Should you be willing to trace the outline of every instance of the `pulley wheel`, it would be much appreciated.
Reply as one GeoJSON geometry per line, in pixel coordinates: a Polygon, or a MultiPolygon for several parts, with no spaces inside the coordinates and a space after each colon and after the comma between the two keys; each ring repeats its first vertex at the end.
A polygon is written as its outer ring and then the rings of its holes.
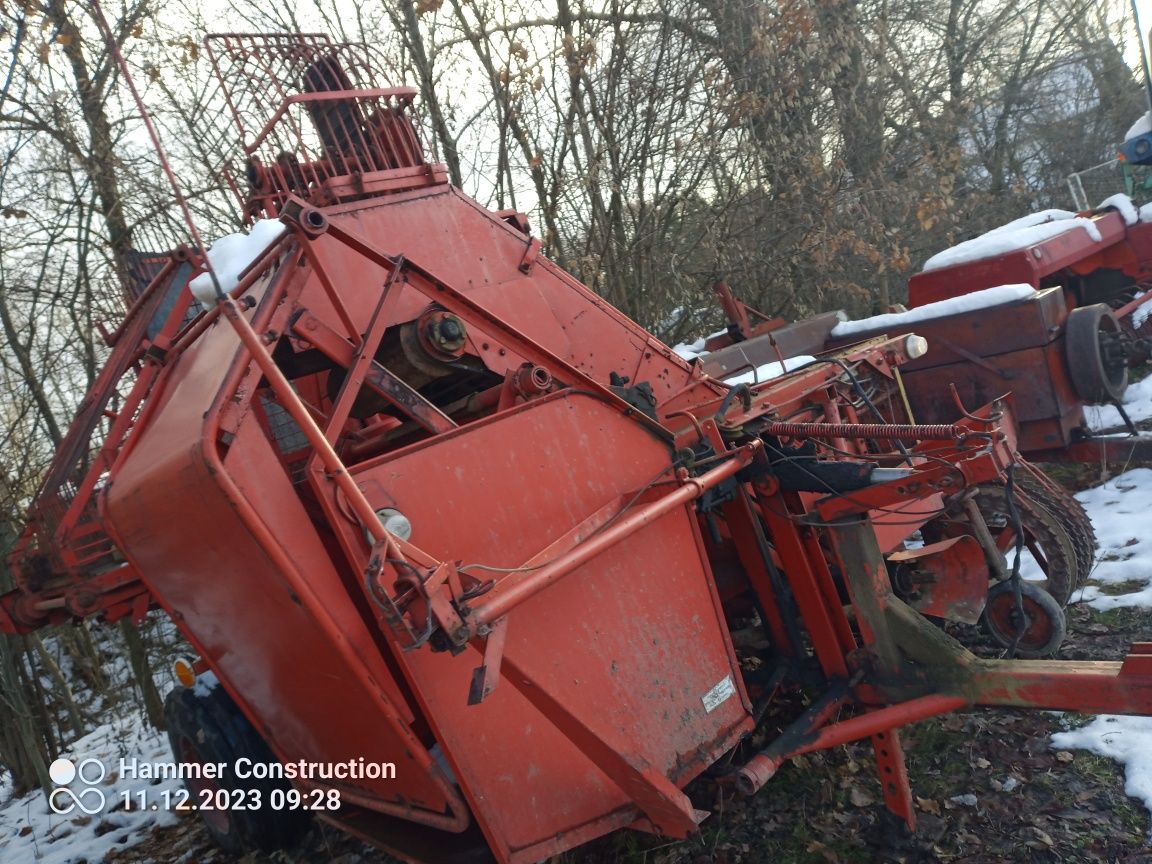
{"type": "Polygon", "coordinates": [[[1053,656],[1062,644],[1067,632],[1066,620],[1062,609],[1053,597],[1033,582],[1020,581],[1023,630],[1017,642],[1017,633],[1021,618],[1011,581],[1002,581],[989,590],[981,622],[984,629],[999,646],[1008,649],[1015,643],[1017,656],[1023,658],[1040,658],[1053,656]]]}
{"type": "Polygon", "coordinates": [[[1128,384],[1127,358],[1122,340],[1120,324],[1104,303],[1074,308],[1069,315],[1065,327],[1065,356],[1072,384],[1077,395],[1087,403],[1097,404],[1120,400],[1128,384]]]}

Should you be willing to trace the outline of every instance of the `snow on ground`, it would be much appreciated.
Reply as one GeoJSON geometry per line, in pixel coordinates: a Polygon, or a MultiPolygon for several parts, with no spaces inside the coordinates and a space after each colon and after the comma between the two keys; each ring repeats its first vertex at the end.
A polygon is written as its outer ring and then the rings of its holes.
{"type": "Polygon", "coordinates": [[[1024,284],[1014,284],[993,287],[924,305],[904,312],[884,314],[855,321],[842,321],[833,328],[830,335],[837,340],[859,334],[890,330],[894,332],[922,321],[935,319],[980,309],[1006,305],[1034,296],[1036,292],[1032,286],[1024,284]]]}
{"type": "MultiPolygon", "coordinates": [[[[248,234],[239,233],[227,235],[213,242],[208,251],[208,257],[211,267],[220,283],[220,289],[225,295],[233,290],[239,282],[240,274],[261,255],[268,246],[286,230],[286,225],[278,220],[257,220],[248,234]]],[[[210,307],[216,305],[216,291],[210,274],[206,272],[197,276],[189,282],[189,289],[200,302],[210,307]]]]}
{"type": "Polygon", "coordinates": [[[1027,248],[1050,238],[1074,229],[1083,229],[1093,241],[1099,242],[1102,238],[1100,232],[1091,219],[1064,210],[1045,210],[1021,218],[943,251],[928,259],[921,270],[927,271],[949,267],[993,257],[1006,253],[1027,248]]]}
{"type": "MultiPolygon", "coordinates": [[[[1135,423],[1152,418],[1152,374],[1128,387],[1121,401],[1127,414],[1135,423]]],[[[1117,408],[1111,405],[1088,406],[1085,409],[1085,417],[1091,430],[1102,431],[1124,427],[1124,423],[1117,408]]],[[[1152,306],[1151,302],[1145,306],[1152,306]]]]}
{"type": "Polygon", "coordinates": [[[1100,715],[1086,726],[1052,735],[1052,743],[1055,748],[1063,750],[1080,749],[1113,759],[1123,765],[1125,770],[1125,791],[1127,795],[1140,799],[1152,812],[1152,717],[1138,717],[1111,715],[1100,715]]]}
{"type": "MultiPolygon", "coordinates": [[[[1148,531],[1148,515],[1152,510],[1152,468],[1135,468],[1076,496],[1091,517],[1100,546],[1091,582],[1076,598],[1100,610],[1128,606],[1152,608],[1152,532],[1148,531]],[[1101,586],[1129,586],[1133,589],[1119,595],[1103,593],[1101,586]]],[[[1082,749],[1114,759],[1124,765],[1126,778],[1125,790],[1128,795],[1141,799],[1152,812],[1152,718],[1101,714],[1084,727],[1052,735],[1052,745],[1059,749],[1082,749]]]]}
{"type": "MultiPolygon", "coordinates": [[[[0,861],[13,864],[97,864],[110,851],[135,845],[148,837],[154,828],[177,824],[178,814],[159,805],[157,810],[125,809],[125,798],[132,800],[145,789],[150,802],[162,802],[166,791],[171,797],[182,784],[177,778],[159,781],[121,776],[121,758],[131,763],[134,758],[141,764],[169,763],[172,759],[166,735],[150,728],[140,715],[134,714],[102,726],[72,744],[63,755],[79,773],[68,785],[58,786],[51,799],[64,813],[53,812],[48,799],[38,790],[18,799],[6,801],[12,787],[0,779],[0,861]]],[[[61,780],[71,774],[64,765],[54,766],[53,776],[61,780]]]]}
{"type": "Polygon", "coordinates": [[[1152,533],[1148,532],[1148,519],[1152,509],[1152,468],[1135,468],[1096,487],[1076,495],[1092,519],[1099,544],[1096,566],[1091,575],[1091,581],[1101,584],[1087,586],[1077,598],[1095,608],[1104,610],[1125,606],[1139,606],[1152,608],[1152,533]],[[1131,584],[1134,590],[1118,595],[1104,593],[1100,587],[1131,584]]]}

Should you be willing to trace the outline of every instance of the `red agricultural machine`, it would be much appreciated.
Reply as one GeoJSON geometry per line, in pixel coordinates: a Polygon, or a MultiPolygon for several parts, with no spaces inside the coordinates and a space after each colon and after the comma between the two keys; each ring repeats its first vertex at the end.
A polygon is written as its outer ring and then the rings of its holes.
{"type": "MultiPolygon", "coordinates": [[[[901,334],[823,352],[804,367],[768,382],[730,386],[688,363],[543,256],[522,213],[488,211],[453,187],[419,145],[411,116],[414,90],[378,87],[360,48],[314,36],[216,36],[205,42],[243,136],[244,165],[235,178],[261,241],[233,279],[193,248],[175,252],[110,338],[111,357],[75,419],[10,560],[19,587],[0,599],[0,629],[18,633],[91,615],[114,619],[163,607],[223,686],[180,688],[167,701],[174,752],[183,763],[393,763],[391,775],[292,780],[299,793],[322,793],[318,816],[413,862],[536,862],[622,827],[685,838],[706,818],[683,789],[705,771],[742,795],[760,791],[784,761],[813,750],[870,739],[886,808],[911,826],[915,818],[898,728],[974,704],[1152,715],[1152,645],[1135,645],[1123,663],[1012,658],[1052,653],[1064,629],[1058,595],[1073,577],[1051,570],[1046,592],[1005,565],[1002,547],[1024,543],[1018,495],[1052,486],[1019,456],[1009,401],[954,402],[955,420],[914,422],[899,381],[924,344],[901,334]],[[1010,659],[980,659],[938,625],[986,619],[1010,659]],[[757,750],[750,734],[784,692],[804,690],[810,703],[757,750]],[[975,501],[993,488],[1006,506],[1007,526],[988,525],[975,501]],[[954,510],[968,514],[967,529],[955,531],[954,510]]],[[[204,813],[210,832],[230,849],[292,842],[301,813],[268,808],[204,813]]],[[[230,769],[210,783],[231,791],[252,783],[230,769]]]]}
{"type": "MultiPolygon", "coordinates": [[[[828,313],[795,323],[763,317],[743,305],[722,282],[714,287],[729,323],[727,331],[711,338],[700,361],[703,371],[722,379],[795,357],[817,355],[882,336],[919,335],[931,348],[900,367],[895,380],[910,420],[945,424],[963,416],[961,404],[982,404],[1008,393],[1018,452],[1037,462],[1129,462],[1152,460],[1152,435],[1140,434],[1122,407],[1130,368],[1147,363],[1152,324],[1143,307],[1152,300],[1152,222],[1144,221],[1128,200],[1118,195],[1109,206],[1077,215],[1055,211],[1033,215],[949,250],[909,281],[909,310],[846,323],[840,313],[828,313]],[[1085,405],[1114,403],[1130,434],[1093,434],[1085,422],[1085,405]]],[[[1009,553],[1020,529],[1026,545],[1047,577],[1046,589],[1062,606],[1086,579],[1094,563],[1096,545],[1090,521],[1073,496],[1035,470],[1016,488],[1017,527],[1000,482],[973,488],[962,509],[956,500],[926,534],[981,534],[988,526],[1001,553],[1009,553]],[[981,513],[985,527],[975,522],[970,500],[981,513]]]]}
{"type": "Polygon", "coordinates": [[[810,354],[876,335],[915,332],[927,338],[932,350],[901,368],[902,382],[914,416],[927,422],[945,422],[958,415],[949,387],[956,386],[965,400],[978,405],[1011,391],[1020,451],[1036,461],[1126,461],[1152,458],[1150,440],[1094,436],[1085,425],[1084,404],[1117,404],[1132,435],[1137,433],[1119,403],[1128,385],[1128,369],[1149,361],[1152,318],[1143,307],[1152,300],[1152,221],[1143,221],[1126,199],[1103,209],[1044,222],[1042,213],[1031,227],[1044,229],[1030,239],[1022,228],[1015,234],[1022,242],[982,243],[988,254],[955,255],[956,262],[915,274],[908,283],[908,307],[917,314],[880,316],[845,327],[833,312],[791,326],[781,319],[752,321],[752,313],[721,283],[716,289],[729,322],[728,332],[711,339],[704,369],[720,377],[797,353],[810,354]],[[1003,286],[1027,286],[1036,290],[997,298],[993,311],[986,302],[956,303],[1003,286]]]}

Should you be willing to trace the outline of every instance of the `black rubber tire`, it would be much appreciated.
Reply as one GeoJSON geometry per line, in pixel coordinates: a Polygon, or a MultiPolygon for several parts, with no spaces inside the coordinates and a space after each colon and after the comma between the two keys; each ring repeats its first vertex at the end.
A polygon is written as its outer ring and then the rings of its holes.
{"type": "Polygon", "coordinates": [[[1112,363],[1106,360],[1101,344],[1101,338],[1111,338],[1110,333],[1118,337],[1121,330],[1119,322],[1105,303],[1074,308],[1069,314],[1065,327],[1065,357],[1074,391],[1081,399],[1090,404],[1108,403],[1121,399],[1127,387],[1128,379],[1127,363],[1112,363]]]}
{"type": "Polygon", "coordinates": [[[260,793],[261,807],[253,809],[231,808],[198,812],[212,839],[228,853],[239,855],[252,851],[269,852],[294,847],[312,823],[306,812],[271,808],[268,795],[275,789],[287,791],[291,786],[283,780],[237,778],[231,770],[238,758],[247,757],[254,763],[273,763],[278,761],[261,737],[222,687],[217,684],[209,690],[179,687],[166,696],[165,707],[169,741],[176,762],[224,763],[227,767],[224,778],[214,781],[187,781],[186,786],[192,794],[190,804],[199,805],[201,789],[214,787],[224,790],[254,790],[260,793]]]}
{"type": "Polygon", "coordinates": [[[1067,625],[1063,610],[1053,597],[1034,583],[1021,581],[1020,585],[1025,618],[1025,630],[1017,643],[1012,619],[1015,608],[1015,599],[1011,581],[996,583],[989,591],[984,612],[981,617],[981,625],[996,644],[1008,650],[1016,641],[1015,656],[1030,659],[1049,657],[1055,655],[1067,634],[1067,625]]]}

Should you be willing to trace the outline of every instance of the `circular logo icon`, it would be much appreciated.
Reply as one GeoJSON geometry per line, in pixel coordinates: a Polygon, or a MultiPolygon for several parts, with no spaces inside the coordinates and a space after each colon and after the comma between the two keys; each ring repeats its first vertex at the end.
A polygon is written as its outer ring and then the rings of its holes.
{"type": "Polygon", "coordinates": [[[95,787],[105,779],[108,770],[101,761],[93,758],[84,759],[77,764],[67,759],[62,758],[54,761],[49,769],[49,776],[57,786],[49,795],[49,805],[52,811],[59,815],[67,815],[78,809],[86,815],[95,815],[101,813],[106,805],[106,797],[103,791],[95,787]],[[78,778],[85,788],[76,793],[67,786],[78,778]]]}

